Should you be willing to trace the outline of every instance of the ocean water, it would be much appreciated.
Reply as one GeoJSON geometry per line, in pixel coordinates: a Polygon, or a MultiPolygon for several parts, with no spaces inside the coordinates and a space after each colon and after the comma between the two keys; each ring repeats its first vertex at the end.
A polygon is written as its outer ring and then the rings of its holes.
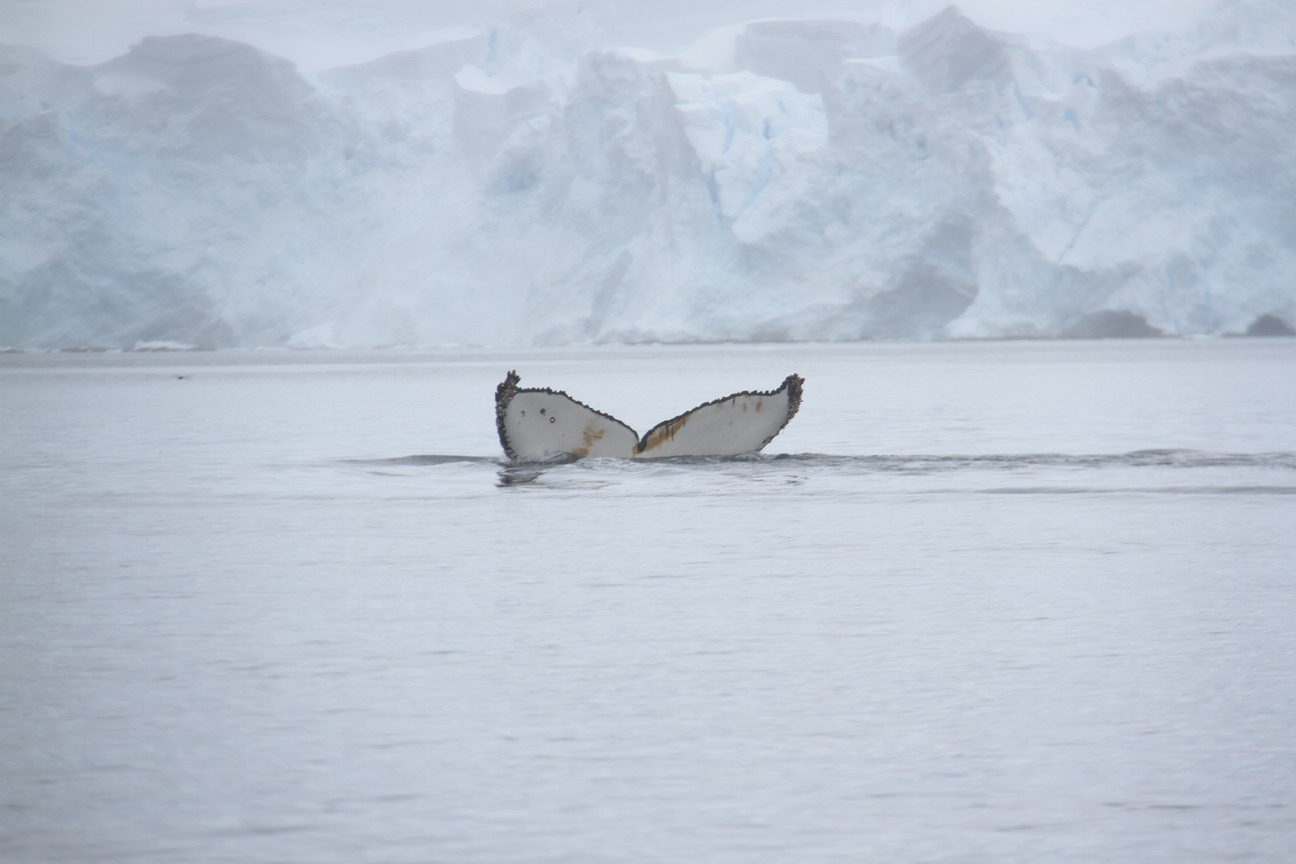
{"type": "Polygon", "coordinates": [[[1107,862],[1290,862],[1296,848],[1296,340],[1250,340],[649,347],[506,351],[0,354],[0,859],[9,862],[362,862],[476,864],[699,862],[1107,862]],[[525,385],[556,387],[641,429],[729,391],[774,387],[791,371],[807,378],[802,411],[759,458],[505,466],[494,433],[493,388],[514,367],[525,385]]]}

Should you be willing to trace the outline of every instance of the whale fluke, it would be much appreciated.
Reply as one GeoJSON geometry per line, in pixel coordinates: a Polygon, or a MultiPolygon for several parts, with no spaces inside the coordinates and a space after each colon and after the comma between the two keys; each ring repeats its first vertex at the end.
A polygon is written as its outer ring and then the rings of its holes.
{"type": "Polygon", "coordinates": [[[496,389],[496,424],[502,448],[512,461],[542,461],[585,456],[643,459],[688,456],[735,456],[760,451],[783,429],[799,409],[804,381],[798,374],[789,375],[775,391],[743,391],[711,401],[655,426],[641,437],[630,426],[610,415],[596,410],[561,391],[544,388],[519,388],[519,375],[511,370],[496,389]]]}

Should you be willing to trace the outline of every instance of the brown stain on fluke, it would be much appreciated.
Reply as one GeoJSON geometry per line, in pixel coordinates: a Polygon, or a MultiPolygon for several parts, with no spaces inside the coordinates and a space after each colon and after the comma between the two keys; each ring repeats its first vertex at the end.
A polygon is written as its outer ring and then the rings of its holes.
{"type": "Polygon", "coordinates": [[[677,433],[687,425],[689,419],[689,415],[684,415],[661,426],[652,432],[639,447],[639,453],[647,452],[659,446],[666,441],[673,439],[677,433]]]}
{"type": "Polygon", "coordinates": [[[598,429],[592,425],[587,425],[583,431],[582,436],[583,447],[574,448],[571,452],[578,457],[583,457],[587,456],[595,443],[605,437],[607,429],[598,429]]]}

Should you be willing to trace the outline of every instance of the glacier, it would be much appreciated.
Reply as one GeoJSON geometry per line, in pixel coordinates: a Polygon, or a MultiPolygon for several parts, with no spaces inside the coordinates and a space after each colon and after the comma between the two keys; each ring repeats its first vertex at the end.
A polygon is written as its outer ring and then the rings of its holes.
{"type": "MultiPolygon", "coordinates": [[[[366,18],[344,52],[292,17],[293,4],[164,3],[166,32],[114,33],[125,44],[105,58],[52,50],[18,14],[27,4],[3,0],[0,57],[0,346],[22,349],[68,348],[592,344],[603,343],[1291,334],[1296,321],[1296,12],[1279,0],[1202,3],[1199,14],[1091,44],[1069,44],[1051,33],[996,29],[993,15],[934,6],[907,20],[889,3],[666,3],[655,15],[628,1],[437,4],[439,19],[385,30],[366,18]]],[[[326,12],[359,16],[357,4],[333,0],[326,12]]]]}

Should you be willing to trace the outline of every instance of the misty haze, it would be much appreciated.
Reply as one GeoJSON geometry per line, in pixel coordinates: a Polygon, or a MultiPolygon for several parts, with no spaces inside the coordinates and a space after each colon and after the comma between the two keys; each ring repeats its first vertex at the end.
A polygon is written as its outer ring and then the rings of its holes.
{"type": "Polygon", "coordinates": [[[657,862],[749,864],[1162,864],[1289,861],[1296,841],[1296,221],[1296,15],[1283,0],[1093,0],[1087,3],[606,0],[120,0],[0,0],[0,858],[7,862],[594,864],[657,862]]]}

